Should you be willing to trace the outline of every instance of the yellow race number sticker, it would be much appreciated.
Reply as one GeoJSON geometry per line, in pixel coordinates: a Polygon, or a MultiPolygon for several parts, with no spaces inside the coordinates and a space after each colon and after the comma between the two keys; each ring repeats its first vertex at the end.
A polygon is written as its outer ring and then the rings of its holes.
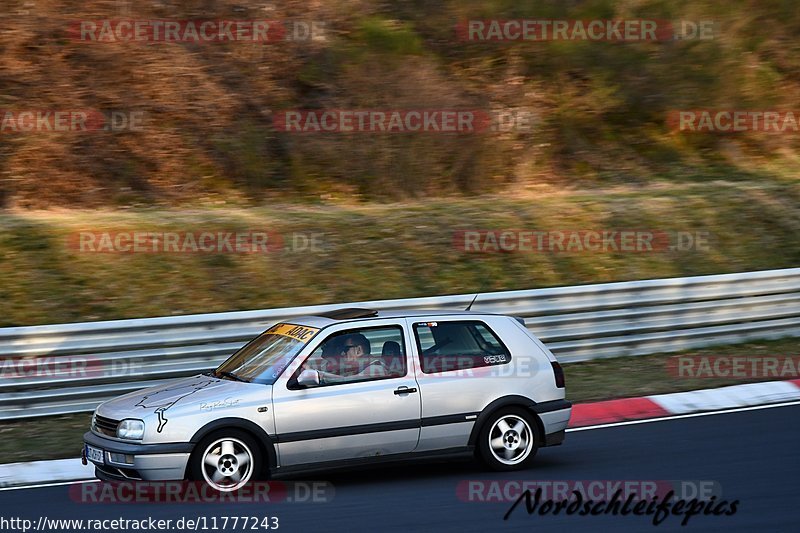
{"type": "Polygon", "coordinates": [[[271,327],[267,332],[269,334],[274,334],[289,337],[304,343],[311,339],[319,330],[319,328],[315,328],[284,323],[280,323],[271,327]]]}

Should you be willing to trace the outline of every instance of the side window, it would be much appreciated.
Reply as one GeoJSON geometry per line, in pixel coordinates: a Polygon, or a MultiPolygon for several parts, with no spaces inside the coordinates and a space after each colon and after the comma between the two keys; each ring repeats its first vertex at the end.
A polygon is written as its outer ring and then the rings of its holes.
{"type": "Polygon", "coordinates": [[[510,362],[511,354],[494,333],[483,322],[473,321],[435,322],[415,323],[414,329],[420,355],[420,363],[423,373],[434,373],[505,364],[510,362]]]}
{"type": "Polygon", "coordinates": [[[406,376],[406,351],[401,327],[397,326],[380,327],[355,329],[333,334],[326,339],[322,343],[309,357],[298,370],[290,381],[289,388],[296,388],[296,378],[303,370],[310,369],[319,371],[321,386],[406,376]]]}

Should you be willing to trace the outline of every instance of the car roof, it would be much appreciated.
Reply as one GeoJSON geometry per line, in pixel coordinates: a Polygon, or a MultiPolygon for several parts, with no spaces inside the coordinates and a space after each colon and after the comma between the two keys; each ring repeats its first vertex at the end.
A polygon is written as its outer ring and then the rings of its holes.
{"type": "Polygon", "coordinates": [[[288,319],[284,322],[318,328],[322,328],[333,324],[367,320],[402,318],[427,317],[433,316],[438,317],[457,317],[504,316],[493,313],[485,313],[473,311],[435,309],[425,310],[378,310],[353,308],[339,309],[317,315],[305,315],[288,319]]]}

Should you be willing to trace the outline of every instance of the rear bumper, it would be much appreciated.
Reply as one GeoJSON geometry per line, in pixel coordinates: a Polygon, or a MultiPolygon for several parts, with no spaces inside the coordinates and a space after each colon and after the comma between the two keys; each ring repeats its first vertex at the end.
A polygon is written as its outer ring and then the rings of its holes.
{"type": "Polygon", "coordinates": [[[121,442],[105,438],[88,431],[84,436],[84,443],[103,451],[103,461],[90,461],[95,467],[95,474],[99,479],[120,481],[141,480],[149,481],[162,480],[180,480],[184,479],[189,458],[193,447],[192,443],[143,444],[121,442]]]}
{"type": "Polygon", "coordinates": [[[561,444],[565,436],[565,432],[571,416],[572,404],[566,400],[555,400],[534,405],[532,408],[536,413],[542,422],[544,431],[543,446],[552,446],[561,444]]]}
{"type": "Polygon", "coordinates": [[[554,446],[561,445],[565,438],[565,429],[557,432],[548,434],[544,436],[544,441],[543,446],[554,446]]]}

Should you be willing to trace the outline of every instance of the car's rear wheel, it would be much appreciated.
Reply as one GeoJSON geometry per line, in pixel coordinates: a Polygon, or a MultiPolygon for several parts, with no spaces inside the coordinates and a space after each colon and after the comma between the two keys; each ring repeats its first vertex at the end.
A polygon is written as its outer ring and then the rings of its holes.
{"type": "Polygon", "coordinates": [[[249,482],[255,479],[261,470],[262,462],[258,445],[250,435],[244,432],[235,430],[226,430],[212,434],[205,438],[199,443],[191,457],[191,476],[193,480],[204,482],[214,489],[221,492],[229,492],[236,491],[249,482]]]}
{"type": "Polygon", "coordinates": [[[479,435],[478,448],[479,455],[485,464],[491,469],[501,471],[517,470],[529,467],[533,461],[538,448],[537,426],[531,415],[521,408],[503,408],[492,414],[489,419],[482,427],[479,435]]]}

